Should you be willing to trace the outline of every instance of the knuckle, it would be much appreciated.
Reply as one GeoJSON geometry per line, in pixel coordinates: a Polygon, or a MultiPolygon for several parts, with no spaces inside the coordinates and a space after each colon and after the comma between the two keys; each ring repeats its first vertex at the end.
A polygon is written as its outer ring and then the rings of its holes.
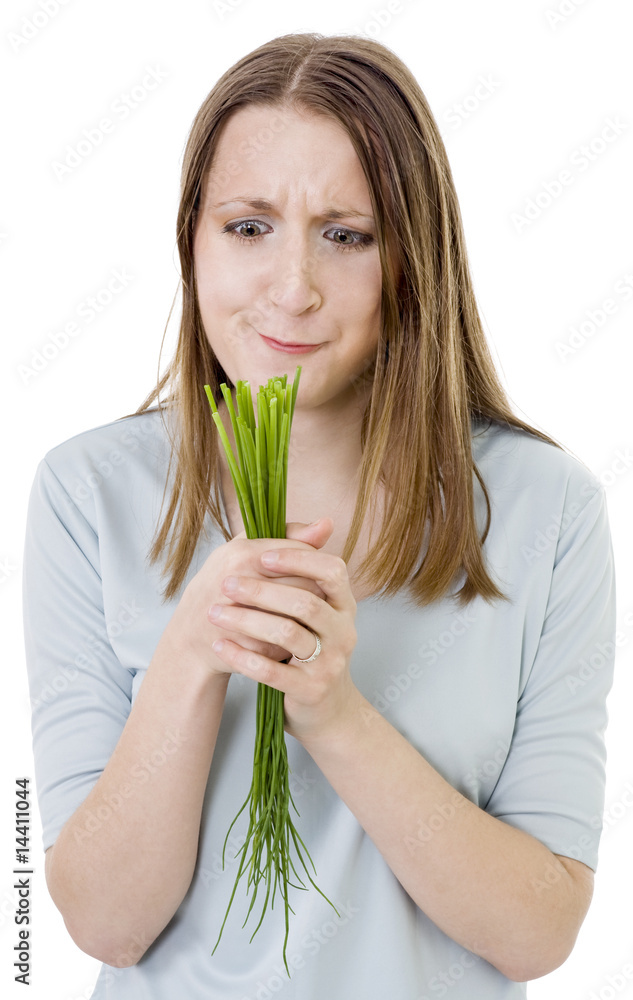
{"type": "Polygon", "coordinates": [[[323,674],[319,674],[315,679],[312,686],[312,697],[313,703],[317,704],[325,700],[328,694],[329,684],[323,674]]]}
{"type": "Polygon", "coordinates": [[[358,637],[356,629],[352,628],[351,630],[346,633],[345,638],[342,644],[347,654],[351,654],[356,646],[358,637]]]}
{"type": "Polygon", "coordinates": [[[244,540],[238,538],[234,538],[227,544],[225,565],[227,569],[232,571],[241,560],[244,543],[244,540]]]}
{"type": "Polygon", "coordinates": [[[257,670],[257,680],[266,685],[270,686],[274,686],[272,683],[274,679],[274,670],[271,666],[258,664],[256,664],[257,670]]]}
{"type": "Polygon", "coordinates": [[[294,623],[287,620],[284,622],[280,622],[269,635],[270,641],[282,648],[286,648],[288,642],[295,634],[295,630],[294,623]]]}
{"type": "Polygon", "coordinates": [[[249,652],[245,658],[245,664],[248,669],[253,670],[257,670],[260,664],[260,660],[257,654],[253,652],[249,652]]]}
{"type": "Polygon", "coordinates": [[[289,620],[287,620],[281,624],[279,629],[282,640],[286,641],[291,640],[297,635],[297,624],[289,620]]]}
{"type": "Polygon", "coordinates": [[[334,558],[330,577],[333,583],[338,584],[342,583],[347,576],[347,566],[342,557],[336,556],[334,558]]]}
{"type": "Polygon", "coordinates": [[[307,593],[296,601],[292,611],[293,616],[300,619],[312,618],[318,613],[320,601],[315,594],[307,593]]]}

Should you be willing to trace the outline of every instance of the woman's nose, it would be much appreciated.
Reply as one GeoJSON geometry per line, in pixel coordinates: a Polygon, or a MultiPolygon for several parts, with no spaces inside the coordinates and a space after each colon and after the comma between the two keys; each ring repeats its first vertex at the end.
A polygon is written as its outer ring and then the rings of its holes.
{"type": "Polygon", "coordinates": [[[322,297],[319,282],[318,256],[314,249],[306,246],[301,252],[295,249],[291,255],[286,257],[284,263],[275,260],[269,290],[269,298],[272,303],[290,314],[299,314],[309,309],[319,308],[322,297]]]}

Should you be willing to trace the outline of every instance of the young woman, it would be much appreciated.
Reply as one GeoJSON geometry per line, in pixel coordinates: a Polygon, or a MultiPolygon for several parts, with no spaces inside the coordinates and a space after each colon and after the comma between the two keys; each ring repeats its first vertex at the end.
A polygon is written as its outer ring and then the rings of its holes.
{"type": "Polygon", "coordinates": [[[603,488],[582,463],[512,413],[488,352],[473,292],[458,204],[442,139],[419,85],[397,56],[375,41],[294,33],[260,46],[223,75],[198,111],[186,147],[177,230],[184,303],[179,342],[170,368],[136,413],[79,434],[49,451],[38,466],[30,502],[24,569],[25,631],[33,710],[33,741],[49,890],[79,948],[103,962],[94,1000],[172,1000],[351,997],[510,1000],[567,959],[590,903],[604,805],[606,699],[612,681],[615,598],[611,543],[603,488]],[[249,817],[243,812],[221,864],[224,836],[250,788],[256,689],[260,681],[283,692],[295,822],[316,866],[318,884],[338,912],[316,891],[290,890],[289,979],[281,958],[285,914],[280,899],[250,943],[245,887],[238,891],[218,948],[212,953],[232,890],[249,817]],[[203,387],[248,380],[253,389],[302,365],[290,445],[286,539],[248,540],[203,387]]]}

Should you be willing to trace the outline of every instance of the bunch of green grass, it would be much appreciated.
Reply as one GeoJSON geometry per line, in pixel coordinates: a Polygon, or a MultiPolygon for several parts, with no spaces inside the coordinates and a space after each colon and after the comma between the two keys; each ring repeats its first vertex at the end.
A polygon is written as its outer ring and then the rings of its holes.
{"type": "MultiPolygon", "coordinates": [[[[233,890],[213,954],[218,946],[240,880],[248,865],[247,894],[250,887],[254,889],[244,926],[253,908],[260,882],[266,878],[266,894],[259,922],[251,937],[252,941],[264,918],[274,875],[272,909],[278,886],[285,906],[284,964],[290,977],[286,954],[290,912],[294,913],[288,899],[288,887],[307,889],[290,858],[291,840],[308,879],[321,895],[333,906],[314,882],[308,870],[299,845],[303,847],[316,876],[316,870],[309,853],[293,824],[289,809],[291,804],[299,816],[290,792],[284,725],[284,693],[258,682],[253,775],[249,794],[228,830],[223,848],[222,863],[224,869],[226,845],[233,826],[250,802],[250,822],[245,842],[236,856],[243,852],[233,890]],[[300,882],[300,886],[290,882],[290,868],[300,882]],[[251,851],[250,862],[246,859],[248,847],[251,851]]],[[[286,489],[289,438],[301,371],[297,366],[293,385],[287,385],[287,375],[270,379],[265,387],[260,385],[257,397],[258,425],[255,420],[249,381],[238,381],[236,387],[237,415],[229,389],[224,382],[220,387],[229,413],[237,451],[234,455],[209,385],[203,386],[225,451],[248,538],[284,538],[286,523],[286,489]]]]}

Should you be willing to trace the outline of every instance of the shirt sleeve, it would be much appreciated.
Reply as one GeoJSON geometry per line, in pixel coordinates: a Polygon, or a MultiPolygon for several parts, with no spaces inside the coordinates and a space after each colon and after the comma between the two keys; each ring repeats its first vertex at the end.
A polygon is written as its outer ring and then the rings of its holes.
{"type": "Polygon", "coordinates": [[[572,522],[558,535],[549,594],[540,637],[528,678],[518,700],[516,720],[508,756],[485,809],[492,815],[534,836],[554,853],[580,860],[596,871],[604,808],[606,751],[604,736],[608,719],[606,699],[612,685],[615,654],[615,586],[614,563],[604,488],[600,485],[572,522]]]}
{"type": "Polygon", "coordinates": [[[100,776],[115,747],[131,709],[132,684],[135,671],[121,665],[109,641],[105,618],[97,533],[67,493],[45,457],[39,462],[29,496],[23,566],[23,617],[26,659],[31,705],[31,719],[36,787],[43,830],[43,847],[46,851],[55,841],[64,824],[78,808],[100,776]]]}

